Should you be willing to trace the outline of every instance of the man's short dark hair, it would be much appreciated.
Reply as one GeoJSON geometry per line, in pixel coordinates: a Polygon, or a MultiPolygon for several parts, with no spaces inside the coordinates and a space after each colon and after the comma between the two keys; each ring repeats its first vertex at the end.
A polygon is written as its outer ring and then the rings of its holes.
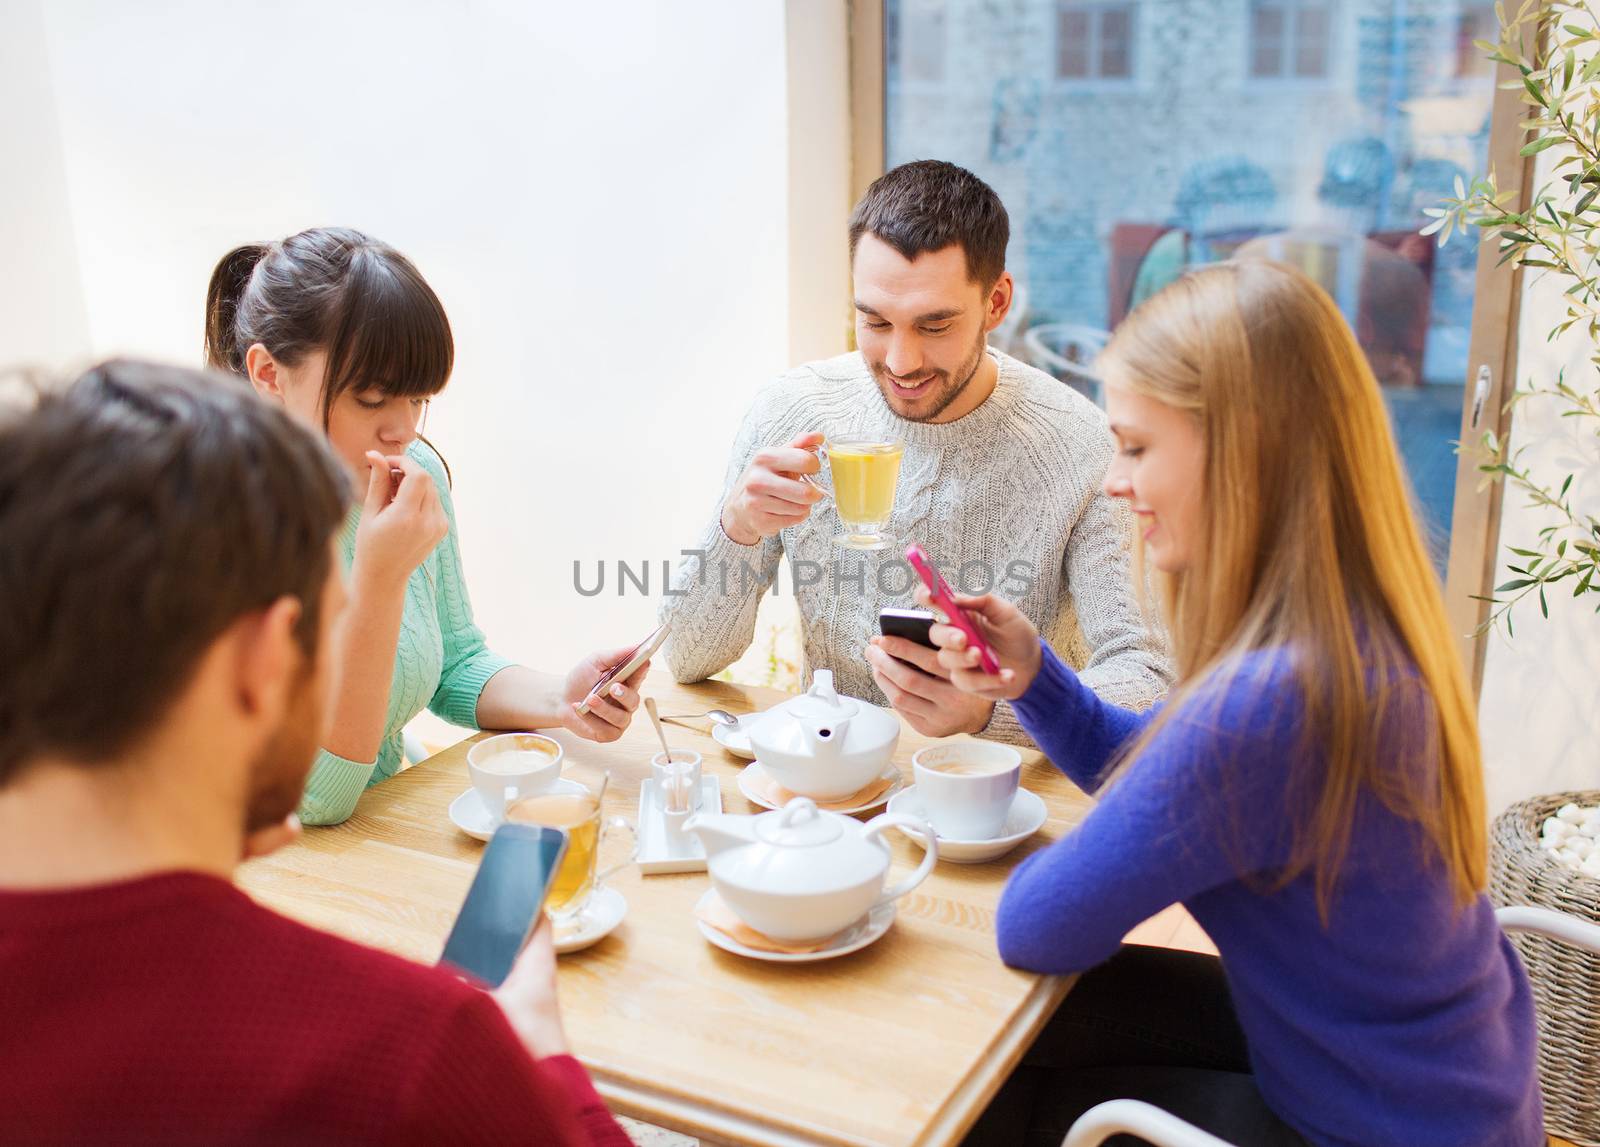
{"type": "Polygon", "coordinates": [[[351,481],[322,441],[237,379],[145,363],[114,360],[91,369],[64,388],[23,385],[28,401],[0,415],[0,786],[10,781],[22,763],[41,754],[59,754],[91,764],[125,751],[161,719],[186,686],[206,649],[230,624],[286,595],[303,604],[296,637],[308,657],[315,654],[332,537],[346,514],[351,481]]]}
{"type": "Polygon", "coordinates": [[[869,233],[892,247],[908,260],[958,243],[965,254],[969,278],[987,290],[1004,272],[1009,233],[1008,215],[996,192],[969,170],[944,161],[920,160],[897,166],[874,181],[854,208],[849,223],[850,254],[853,261],[861,235],[869,233]]]}

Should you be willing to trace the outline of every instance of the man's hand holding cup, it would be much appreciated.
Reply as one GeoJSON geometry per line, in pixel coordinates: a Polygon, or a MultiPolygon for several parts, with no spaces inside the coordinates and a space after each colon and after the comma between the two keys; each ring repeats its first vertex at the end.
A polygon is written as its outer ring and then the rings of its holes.
{"type": "Polygon", "coordinates": [[[722,529],[731,540],[742,545],[753,545],[805,520],[814,505],[826,496],[815,486],[801,479],[800,475],[815,475],[821,471],[821,461],[815,452],[825,439],[821,433],[807,432],[784,446],[763,448],[754,455],[725,501],[721,516],[722,529]]]}

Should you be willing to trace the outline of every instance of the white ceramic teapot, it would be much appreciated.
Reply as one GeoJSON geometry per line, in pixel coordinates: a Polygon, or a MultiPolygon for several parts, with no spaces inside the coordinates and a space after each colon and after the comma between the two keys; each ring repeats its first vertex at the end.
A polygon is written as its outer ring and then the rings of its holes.
{"type": "Polygon", "coordinates": [[[771,708],[748,731],[754,756],[778,784],[793,793],[821,801],[838,800],[860,791],[882,774],[891,761],[902,727],[892,712],[866,702],[837,695],[830,670],[817,669],[810,691],[771,708]]]}
{"type": "Polygon", "coordinates": [[[700,813],[685,823],[685,830],[696,835],[705,847],[711,881],[726,904],[751,927],[776,940],[798,943],[820,940],[840,932],[878,906],[899,898],[923,882],[937,859],[937,839],[922,821],[902,814],[883,814],[864,825],[848,817],[818,809],[812,799],[797,796],[781,810],[754,816],[700,813]],[[892,857],[883,831],[899,824],[924,834],[930,847],[911,877],[885,890],[884,886],[892,857]]]}

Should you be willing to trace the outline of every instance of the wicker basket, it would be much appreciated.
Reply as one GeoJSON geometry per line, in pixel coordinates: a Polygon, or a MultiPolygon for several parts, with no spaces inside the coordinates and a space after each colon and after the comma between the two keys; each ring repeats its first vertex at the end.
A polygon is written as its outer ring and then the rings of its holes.
{"type": "MultiPolygon", "coordinates": [[[[1537,1010],[1539,1040],[1538,1059],[1547,1130],[1586,1147],[1600,1147],[1600,957],[1543,936],[1511,934],[1529,975],[1537,1010]]],[[[1568,802],[1584,806],[1600,805],[1600,790],[1542,795],[1511,806],[1494,821],[1490,853],[1490,897],[1497,906],[1532,905],[1556,910],[1600,924],[1600,881],[1566,865],[1539,846],[1539,832],[1544,820],[1568,802]]]]}

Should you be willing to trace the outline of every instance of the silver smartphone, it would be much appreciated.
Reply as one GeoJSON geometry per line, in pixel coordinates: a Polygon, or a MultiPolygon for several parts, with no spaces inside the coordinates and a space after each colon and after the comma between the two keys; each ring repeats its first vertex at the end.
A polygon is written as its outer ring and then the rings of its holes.
{"type": "Polygon", "coordinates": [[[670,623],[663,623],[643,641],[633,648],[623,660],[605,672],[577,708],[578,713],[587,714],[591,705],[613,681],[620,679],[625,680],[650,658],[665,641],[670,631],[670,623]]]}

